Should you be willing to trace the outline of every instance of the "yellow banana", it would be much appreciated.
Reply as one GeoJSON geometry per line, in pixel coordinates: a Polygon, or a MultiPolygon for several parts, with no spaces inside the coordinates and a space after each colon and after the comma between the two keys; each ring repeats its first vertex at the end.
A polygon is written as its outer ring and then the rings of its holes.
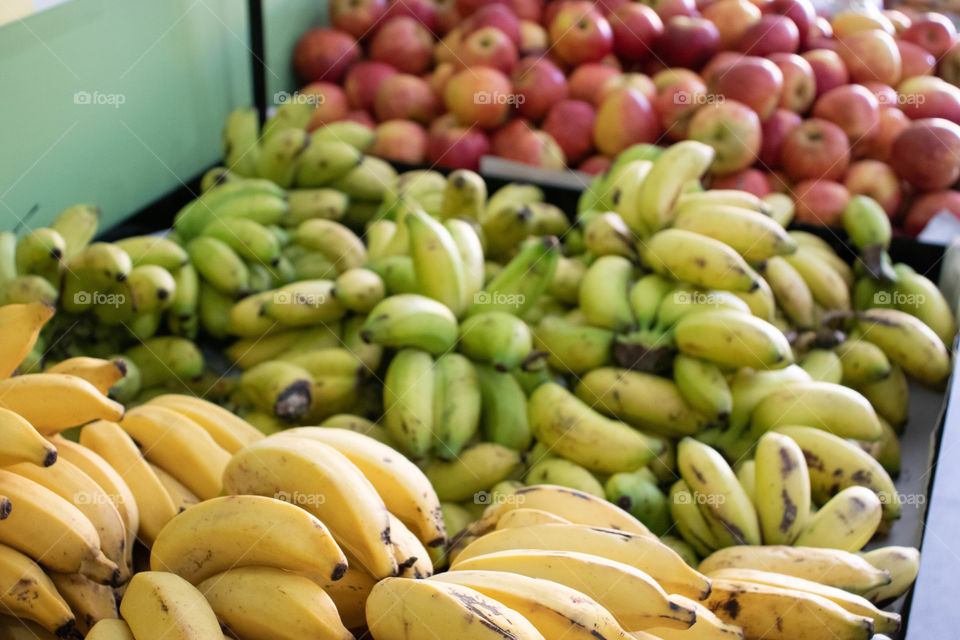
{"type": "Polygon", "coordinates": [[[843,364],[839,356],[830,349],[811,349],[804,356],[800,365],[810,376],[815,381],[836,384],[843,382],[843,364]]]}
{"type": "Polygon", "coordinates": [[[120,618],[113,589],[109,586],[98,584],[80,574],[72,574],[50,573],[50,578],[56,587],[57,591],[69,605],[76,618],[76,629],[82,633],[88,633],[93,626],[101,620],[114,620],[120,618]]]}
{"type": "Polygon", "coordinates": [[[735,624],[727,624],[700,603],[680,595],[674,594],[669,597],[672,604],[689,607],[695,612],[696,619],[693,625],[687,629],[683,630],[662,626],[649,629],[646,635],[633,634],[636,640],[653,640],[657,637],[661,640],[683,640],[696,638],[698,640],[743,640],[744,636],[743,630],[735,624]]]}
{"type": "Polygon", "coordinates": [[[700,554],[705,556],[721,546],[720,541],[701,511],[699,506],[700,500],[694,493],[685,480],[681,479],[672,484],[669,499],[669,509],[678,530],[685,541],[689,544],[700,554]]]}
{"type": "Polygon", "coordinates": [[[855,337],[843,342],[834,349],[840,359],[843,369],[843,382],[846,386],[855,387],[884,379],[890,375],[891,363],[881,348],[871,343],[855,337]]]}
{"type": "Polygon", "coordinates": [[[148,463],[150,467],[167,492],[179,513],[202,501],[197,496],[178,480],[173,476],[153,463],[148,463]]]}
{"type": "Polygon", "coordinates": [[[943,342],[936,333],[920,320],[904,312],[892,309],[871,309],[857,313],[857,323],[861,338],[881,348],[890,360],[902,367],[906,373],[924,384],[932,386],[940,385],[950,373],[950,355],[943,342]]]}
{"type": "Polygon", "coordinates": [[[600,213],[592,217],[583,228],[584,241],[589,252],[598,257],[612,255],[634,260],[638,257],[635,243],[636,239],[633,232],[618,214],[612,211],[600,213]]]}
{"type": "Polygon", "coordinates": [[[23,375],[0,381],[0,406],[19,414],[30,422],[41,434],[50,435],[97,419],[118,420],[124,415],[123,406],[109,399],[98,391],[96,387],[81,378],[67,374],[44,373],[23,375]],[[58,402],[50,402],[50,398],[56,398],[58,402]]]}
{"type": "Polygon", "coordinates": [[[440,354],[452,349],[457,339],[458,333],[457,321],[451,310],[438,301],[416,294],[402,294],[387,297],[371,310],[361,330],[361,335],[365,341],[395,347],[416,347],[434,354],[440,354]]]}
{"type": "Polygon", "coordinates": [[[760,264],[760,272],[771,287],[777,302],[792,322],[803,328],[811,327],[814,323],[814,303],[813,296],[807,283],[798,271],[787,261],[781,256],[772,256],[760,264]]]}
{"type": "Polygon", "coordinates": [[[597,259],[586,271],[580,285],[579,304],[589,324],[599,327],[619,331],[627,330],[633,327],[635,320],[628,295],[633,267],[629,260],[617,255],[606,255],[597,259]]]}
{"type": "Polygon", "coordinates": [[[779,433],[769,432],[761,437],[757,445],[755,469],[755,503],[764,543],[769,544],[791,544],[805,527],[810,512],[811,502],[810,477],[802,448],[790,438],[779,433]]]}
{"type": "Polygon", "coordinates": [[[758,287],[756,272],[732,248],[720,241],[692,232],[680,229],[668,229],[655,234],[641,243],[641,257],[646,267],[667,278],[685,280],[702,287],[733,291],[750,291],[758,287]]]}
{"type": "Polygon", "coordinates": [[[809,288],[815,302],[826,309],[844,311],[850,309],[849,287],[844,280],[815,250],[800,246],[796,252],[784,257],[785,261],[798,272],[809,288]]]}
{"type": "MultiPolygon", "coordinates": [[[[707,145],[694,141],[688,140],[671,145],[657,158],[643,180],[638,195],[638,209],[635,214],[636,220],[642,223],[642,227],[654,233],[672,221],[677,200],[684,191],[687,184],[692,180],[699,180],[713,161],[714,153],[713,149],[707,145]]],[[[643,230],[637,225],[630,225],[638,233],[643,230]]]]}
{"type": "Polygon", "coordinates": [[[232,454],[248,444],[262,439],[263,435],[248,423],[229,411],[212,402],[192,396],[177,394],[165,394],[152,399],[149,404],[171,409],[192,420],[206,431],[220,447],[232,454]]]}
{"type": "Polygon", "coordinates": [[[757,404],[752,414],[751,429],[756,436],[780,426],[797,425],[816,427],[839,436],[870,441],[878,439],[882,433],[882,428],[875,412],[866,399],[855,391],[841,385],[812,381],[808,382],[796,382],[770,393],[757,404]]]}
{"type": "Polygon", "coordinates": [[[172,272],[189,263],[189,257],[185,249],[168,237],[158,236],[133,236],[119,240],[113,243],[128,254],[131,259],[133,266],[148,265],[156,265],[172,272]]]}
{"type": "Polygon", "coordinates": [[[14,412],[4,409],[0,409],[0,437],[4,444],[0,452],[0,466],[6,466],[21,462],[46,467],[54,464],[58,459],[58,451],[56,447],[42,437],[30,423],[14,412]]]}
{"type": "MultiPolygon", "coordinates": [[[[733,400],[727,380],[717,365],[698,358],[680,354],[674,359],[673,370],[674,380],[681,395],[691,406],[704,415],[721,422],[725,421],[732,409],[733,400]]],[[[657,404],[662,404],[662,399],[658,398],[657,404]]]]}
{"type": "Polygon", "coordinates": [[[734,249],[747,260],[764,260],[771,257],[793,253],[797,248],[797,244],[787,233],[783,227],[766,215],[753,210],[729,205],[719,205],[704,209],[694,209],[680,210],[671,227],[699,233],[723,242],[734,249]]]}
{"type": "Polygon", "coordinates": [[[120,619],[104,619],[95,624],[88,633],[86,637],[91,640],[135,640],[128,624],[124,621],[120,619]]]}
{"type": "Polygon", "coordinates": [[[677,200],[676,207],[677,215],[693,210],[711,210],[719,206],[731,206],[753,211],[765,215],[769,215],[770,207],[764,200],[749,192],[736,189],[711,189],[706,191],[696,192],[686,192],[681,194],[677,200]]]}
{"type": "MultiPolygon", "coordinates": [[[[531,526],[537,524],[571,524],[570,521],[545,511],[521,508],[505,513],[498,521],[496,525],[496,529],[500,529],[531,526]]],[[[488,568],[486,567],[472,567],[475,568],[488,568]]]]}
{"type": "Polygon", "coordinates": [[[781,368],[793,362],[792,350],[785,336],[773,325],[759,318],[734,311],[721,309],[704,311],[687,315],[676,324],[674,332],[677,347],[682,353],[732,367],[771,368],[781,368]]]}
{"type": "Polygon", "coordinates": [[[187,640],[199,640],[203,638],[222,638],[222,633],[216,616],[200,592],[192,585],[175,574],[158,571],[143,571],[133,577],[127,587],[120,604],[120,612],[136,638],[177,638],[187,640]]]}
{"type": "Polygon", "coordinates": [[[76,376],[84,379],[91,383],[101,393],[106,395],[112,387],[126,375],[126,365],[123,359],[117,359],[109,360],[79,356],[62,361],[46,369],[46,373],[61,373],[76,376]]]}
{"type": "Polygon", "coordinates": [[[895,546],[886,546],[859,554],[862,558],[878,569],[889,573],[891,580],[889,584],[875,587],[867,591],[864,596],[874,603],[882,606],[900,597],[912,586],[918,574],[920,561],[920,554],[918,550],[911,547],[895,546]]]}
{"type": "Polygon", "coordinates": [[[0,544],[0,590],[0,602],[6,612],[19,618],[35,622],[43,628],[61,638],[77,637],[75,630],[75,617],[68,605],[60,595],[52,581],[37,564],[27,556],[4,544],[0,544]]]}
{"type": "Polygon", "coordinates": [[[408,230],[410,246],[409,251],[412,258],[419,293],[443,303],[457,315],[462,312],[466,303],[464,265],[458,247],[449,231],[439,222],[417,207],[411,207],[402,220],[408,230]]]}
{"type": "Polygon", "coordinates": [[[40,331],[46,323],[54,315],[54,307],[42,302],[33,302],[26,304],[13,304],[0,307],[0,323],[4,328],[0,342],[0,377],[7,378],[13,373],[34,347],[40,331]]]}

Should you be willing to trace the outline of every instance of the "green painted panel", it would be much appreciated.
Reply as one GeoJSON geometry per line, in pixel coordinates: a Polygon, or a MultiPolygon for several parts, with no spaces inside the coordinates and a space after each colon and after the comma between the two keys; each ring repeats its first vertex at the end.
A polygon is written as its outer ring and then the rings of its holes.
{"type": "Polygon", "coordinates": [[[34,206],[38,211],[29,221],[30,228],[47,224],[60,210],[78,202],[94,202],[104,209],[104,228],[118,222],[150,202],[179,187],[220,157],[220,129],[228,111],[250,102],[251,90],[246,3],[234,0],[73,0],[62,5],[0,28],[0,111],[5,121],[0,140],[0,229],[10,229],[34,206]]]}
{"type": "Polygon", "coordinates": [[[264,14],[265,63],[266,67],[267,105],[276,107],[275,94],[280,91],[288,92],[300,88],[292,73],[291,62],[292,52],[298,38],[309,28],[328,24],[326,0],[263,0],[264,14]]]}

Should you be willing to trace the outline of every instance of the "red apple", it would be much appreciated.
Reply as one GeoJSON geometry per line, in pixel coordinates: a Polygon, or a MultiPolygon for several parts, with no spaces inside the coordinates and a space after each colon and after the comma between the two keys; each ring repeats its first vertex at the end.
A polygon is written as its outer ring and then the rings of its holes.
{"type": "Polygon", "coordinates": [[[765,56],[771,53],[780,52],[795,53],[799,48],[799,32],[793,20],[781,15],[767,14],[748,28],[740,38],[737,47],[742,52],[758,56],[765,56]]]}
{"type": "Polygon", "coordinates": [[[699,73],[704,82],[709,86],[716,78],[734,63],[744,57],[742,53],[730,51],[720,51],[711,58],[702,68],[699,73]]]}
{"type": "Polygon", "coordinates": [[[512,77],[517,106],[517,111],[520,116],[538,122],[546,113],[551,106],[566,98],[568,92],[567,83],[562,71],[552,62],[546,58],[531,57],[522,59],[516,66],[512,77]]]}
{"type": "Polygon", "coordinates": [[[944,80],[955,86],[960,86],[960,38],[944,55],[939,61],[938,70],[938,75],[944,80]]]}
{"type": "Polygon", "coordinates": [[[432,0],[392,0],[389,4],[386,14],[386,21],[401,17],[411,17],[425,27],[428,31],[433,32],[437,30],[437,9],[432,0]]]}
{"type": "Polygon", "coordinates": [[[911,236],[916,236],[924,229],[932,218],[944,211],[951,213],[960,220],[960,192],[953,190],[942,190],[926,193],[918,196],[911,206],[902,223],[902,231],[911,236]]]}
{"type": "Polygon", "coordinates": [[[795,201],[795,221],[814,225],[841,226],[843,212],[849,202],[850,195],[845,186],[835,181],[823,179],[807,180],[796,183],[793,187],[792,191],[795,201]]]}
{"type": "Polygon", "coordinates": [[[919,45],[934,56],[940,58],[949,50],[957,36],[956,28],[949,18],[942,14],[930,12],[922,14],[913,20],[911,25],[902,33],[901,38],[906,41],[919,45]]]}
{"type": "MultiPolygon", "coordinates": [[[[617,8],[608,18],[613,34],[613,50],[620,59],[629,62],[636,62],[644,60],[650,56],[657,41],[663,33],[664,29],[663,22],[653,9],[637,2],[629,2],[617,8]]],[[[747,0],[732,0],[745,2],[747,0]]]]}
{"type": "Polygon", "coordinates": [[[524,56],[531,55],[542,55],[547,52],[549,45],[549,37],[546,30],[537,23],[525,20],[520,22],[521,38],[521,44],[519,50],[520,55],[524,56]]]}
{"type": "Polygon", "coordinates": [[[841,128],[831,122],[818,118],[811,118],[792,129],[786,137],[781,152],[781,164],[790,178],[797,180],[821,178],[835,180],[842,178],[850,162],[850,146],[846,135],[841,128]]]}
{"type": "Polygon", "coordinates": [[[597,9],[606,17],[608,17],[618,9],[625,4],[629,4],[633,0],[595,0],[594,3],[597,9]]]}
{"type": "Polygon", "coordinates": [[[719,0],[708,5],[702,12],[703,17],[714,23],[719,33],[721,46],[725,49],[730,49],[736,46],[743,34],[749,26],[760,20],[762,14],[759,8],[748,0],[719,0]]]}
{"type": "Polygon", "coordinates": [[[802,50],[810,50],[820,48],[822,42],[832,42],[834,36],[832,27],[828,19],[818,15],[811,23],[805,36],[801,35],[801,39],[803,43],[802,50]]]}
{"type": "Polygon", "coordinates": [[[334,29],[318,28],[309,30],[301,36],[294,47],[293,56],[293,67],[295,75],[304,83],[319,81],[339,82],[350,66],[360,58],[361,51],[355,39],[348,33],[334,29]]]}
{"type": "Polygon", "coordinates": [[[899,98],[896,89],[885,84],[873,81],[862,83],[862,86],[869,90],[876,97],[881,110],[889,108],[897,108],[899,105],[899,98]]]}
{"type": "Polygon", "coordinates": [[[387,0],[331,0],[329,6],[329,19],[333,27],[349,34],[358,39],[367,36],[379,22],[387,10],[387,0]]]}
{"type": "Polygon", "coordinates": [[[703,81],[694,73],[686,72],[686,76],[676,72],[687,71],[682,69],[673,69],[655,76],[654,80],[655,86],[659,81],[662,87],[658,92],[655,102],[655,109],[660,117],[660,123],[667,137],[673,141],[686,140],[690,121],[697,109],[708,101],[707,88],[703,81]],[[673,79],[666,83],[667,74],[673,79]]]}
{"type": "Polygon", "coordinates": [[[621,71],[607,65],[599,63],[587,63],[576,67],[568,78],[568,83],[570,98],[587,102],[596,106],[600,105],[597,97],[602,87],[610,78],[621,76],[621,71]]]}
{"type": "Polygon", "coordinates": [[[936,58],[930,53],[918,45],[908,41],[902,40],[896,42],[900,53],[902,64],[902,78],[907,79],[916,76],[933,75],[936,65],[936,58]]]}
{"type": "Polygon", "coordinates": [[[454,0],[435,0],[437,21],[436,36],[443,36],[457,26],[461,20],[456,8],[456,4],[454,0]]]}
{"type": "Polygon", "coordinates": [[[837,51],[845,63],[853,82],[879,81],[893,86],[899,82],[902,72],[902,62],[899,50],[893,37],[884,31],[873,29],[850,34],[839,40],[837,51]]]}
{"type": "Polygon", "coordinates": [[[862,147],[858,149],[864,157],[889,162],[893,142],[900,133],[910,124],[910,120],[897,108],[887,107],[880,110],[879,122],[877,130],[871,137],[864,141],[862,147]]]}
{"type": "Polygon", "coordinates": [[[808,0],[772,0],[769,5],[769,12],[775,14],[783,15],[793,21],[798,30],[800,45],[804,43],[811,26],[814,22],[816,15],[813,4],[808,0]]]}
{"type": "Polygon", "coordinates": [[[512,83],[502,72],[486,67],[461,70],[448,81],[445,92],[446,106],[460,122],[467,125],[476,124],[484,128],[493,128],[503,123],[516,100],[512,92],[512,83]]]}
{"type": "Polygon", "coordinates": [[[530,165],[548,169],[561,169],[565,167],[565,159],[562,151],[554,139],[546,132],[532,128],[528,122],[522,119],[515,119],[494,135],[492,142],[494,154],[503,158],[530,165]]]}
{"type": "Polygon", "coordinates": [[[931,118],[914,121],[896,137],[891,150],[891,164],[898,175],[917,188],[923,190],[938,190],[948,188],[960,178],[960,126],[940,118],[931,118]]]}
{"type": "Polygon", "coordinates": [[[530,21],[536,23],[540,22],[542,18],[544,9],[545,0],[509,0],[505,3],[511,8],[515,15],[523,21],[530,21]]]}
{"type": "Polygon", "coordinates": [[[429,130],[427,155],[429,163],[444,167],[478,170],[480,158],[490,153],[490,141],[483,131],[476,127],[465,127],[457,123],[453,115],[449,114],[434,121],[429,130]]]}
{"type": "Polygon", "coordinates": [[[850,84],[832,89],[818,98],[813,108],[814,117],[825,119],[835,124],[841,128],[852,145],[856,145],[859,141],[873,133],[879,124],[879,103],[873,93],[861,85],[850,84]]]}
{"type": "Polygon", "coordinates": [[[602,155],[595,155],[586,159],[578,166],[577,170],[590,175],[599,175],[606,172],[611,167],[611,159],[602,155]]]}
{"type": "Polygon", "coordinates": [[[339,86],[330,82],[313,82],[302,89],[300,93],[304,96],[310,96],[316,107],[306,128],[311,131],[330,123],[343,119],[349,111],[347,96],[343,89],[339,86]]]}
{"type": "Polygon", "coordinates": [[[554,52],[567,63],[576,65],[581,63],[598,61],[610,53],[613,46],[613,33],[609,22],[595,9],[591,3],[578,1],[563,4],[550,24],[548,29],[554,52]]]}
{"type": "Polygon", "coordinates": [[[844,178],[843,183],[851,195],[866,195],[872,198],[884,209],[888,216],[892,218],[898,210],[902,200],[902,191],[898,177],[891,167],[885,163],[877,160],[868,159],[858,161],[851,164],[844,178]]]}
{"type": "Polygon", "coordinates": [[[777,65],[783,75],[783,87],[778,106],[799,113],[805,113],[810,107],[816,97],[816,80],[812,66],[803,58],[797,54],[787,53],[773,53],[768,56],[769,60],[777,65]]]}
{"type": "Polygon", "coordinates": [[[752,56],[743,56],[713,76],[708,82],[708,90],[715,96],[728,100],[734,100],[754,110],[761,120],[768,118],[776,108],[780,100],[783,87],[784,77],[779,67],[768,59],[752,56]]]}
{"type": "Polygon", "coordinates": [[[699,15],[699,11],[696,4],[695,0],[642,0],[644,4],[652,7],[659,16],[664,23],[675,16],[686,16],[691,17],[699,15]]]}
{"type": "Polygon", "coordinates": [[[498,70],[506,74],[510,74],[518,59],[517,49],[508,36],[495,27],[484,27],[465,36],[457,49],[457,61],[461,67],[490,67],[498,70]]]}
{"type": "Polygon", "coordinates": [[[583,159],[593,150],[593,133],[596,115],[593,107],[586,102],[574,100],[562,100],[551,107],[542,125],[542,129],[553,137],[562,150],[567,161],[571,165],[579,163],[583,159]]]}
{"type": "Polygon", "coordinates": [[[711,189],[732,189],[746,191],[759,197],[763,197],[771,192],[770,186],[766,175],[761,170],[751,168],[728,175],[718,177],[711,182],[711,189]]]}
{"type": "Polygon", "coordinates": [[[703,18],[683,16],[675,16],[666,21],[663,34],[660,40],[659,48],[664,62],[669,65],[694,69],[698,69],[712,56],[716,53],[720,46],[719,33],[713,23],[703,18]]]}
{"type": "Polygon", "coordinates": [[[619,89],[626,88],[634,89],[646,97],[649,101],[653,102],[656,98],[657,93],[655,85],[649,76],[641,73],[625,73],[621,75],[609,78],[602,86],[597,94],[596,99],[597,103],[602,103],[605,98],[613,92],[619,89]]]}
{"type": "Polygon", "coordinates": [[[382,82],[397,73],[395,68],[387,64],[376,62],[360,62],[349,68],[344,81],[344,88],[351,107],[357,109],[370,110],[373,106],[376,92],[382,82]]]}
{"type": "Polygon", "coordinates": [[[814,73],[817,95],[821,95],[838,86],[848,84],[850,80],[849,73],[845,64],[840,56],[834,51],[826,49],[814,49],[803,53],[801,57],[809,63],[814,73]]]}
{"type": "Polygon", "coordinates": [[[696,111],[690,122],[688,133],[689,138],[711,146],[716,151],[710,169],[713,174],[721,175],[739,171],[753,164],[760,150],[761,142],[761,122],[755,111],[745,105],[734,100],[725,100],[719,103],[705,105],[696,111]]]}
{"type": "Polygon", "coordinates": [[[434,41],[432,34],[413,18],[402,16],[385,23],[376,33],[370,43],[369,52],[370,59],[392,65],[404,73],[420,74],[426,71],[431,62],[434,41]]]}
{"type": "Polygon", "coordinates": [[[354,110],[347,113],[342,120],[354,122],[362,125],[371,130],[375,129],[376,125],[375,121],[368,111],[364,110],[354,110]]]}
{"type": "Polygon", "coordinates": [[[370,149],[369,153],[389,160],[411,164],[421,164],[425,161],[428,142],[427,131],[418,123],[408,120],[389,120],[380,124],[375,130],[374,140],[370,149]]]}
{"type": "Polygon", "coordinates": [[[760,163],[769,169],[775,168],[780,166],[782,148],[787,135],[802,122],[801,116],[794,112],[786,109],[777,109],[762,125],[762,142],[759,157],[760,163]]]}
{"type": "Polygon", "coordinates": [[[497,3],[488,5],[481,8],[463,22],[462,31],[464,36],[486,27],[493,27],[498,29],[511,39],[515,47],[520,47],[522,43],[522,37],[520,21],[507,5],[497,3]]]}
{"type": "Polygon", "coordinates": [[[436,97],[428,82],[419,77],[407,74],[398,74],[383,81],[376,93],[374,112],[379,121],[403,119],[416,121],[427,125],[437,114],[438,104],[436,97]]]}
{"type": "Polygon", "coordinates": [[[607,96],[598,109],[594,131],[594,143],[600,152],[611,156],[636,143],[651,143],[656,141],[660,131],[659,122],[651,104],[643,95],[633,89],[619,89],[607,96]]]}
{"type": "Polygon", "coordinates": [[[898,103],[905,115],[914,120],[924,118],[943,118],[960,125],[960,88],[950,84],[936,77],[918,76],[906,80],[898,86],[898,103]]]}

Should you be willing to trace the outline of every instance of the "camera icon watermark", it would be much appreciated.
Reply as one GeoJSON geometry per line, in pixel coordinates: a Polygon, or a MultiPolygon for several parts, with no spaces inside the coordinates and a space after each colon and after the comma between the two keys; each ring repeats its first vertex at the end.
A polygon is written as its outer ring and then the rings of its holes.
{"type": "Polygon", "coordinates": [[[126,103],[126,95],[119,93],[104,93],[97,91],[90,92],[88,91],[79,91],[73,94],[73,101],[75,105],[111,106],[117,108],[126,103]]]}
{"type": "Polygon", "coordinates": [[[479,91],[474,94],[474,104],[481,104],[508,105],[517,106],[522,104],[526,101],[526,96],[511,93],[497,92],[493,92],[485,91],[479,91]]]}
{"type": "Polygon", "coordinates": [[[473,303],[479,305],[494,305],[502,307],[507,306],[518,308],[525,303],[525,296],[522,294],[506,294],[494,291],[494,292],[481,291],[474,294],[473,303]]]}
{"type": "Polygon", "coordinates": [[[325,504],[326,498],[324,494],[308,494],[297,491],[291,492],[281,491],[274,494],[274,499],[298,506],[304,507],[309,506],[316,506],[325,504]]]}
{"type": "Polygon", "coordinates": [[[289,103],[298,104],[303,104],[315,106],[319,106],[325,102],[325,98],[324,94],[295,92],[291,93],[286,91],[277,91],[273,97],[275,104],[280,105],[289,103]]]}
{"type": "Polygon", "coordinates": [[[126,296],[121,293],[108,293],[97,291],[78,291],[74,293],[73,300],[74,304],[81,306],[97,305],[98,306],[110,306],[118,308],[126,303],[126,296]]]}

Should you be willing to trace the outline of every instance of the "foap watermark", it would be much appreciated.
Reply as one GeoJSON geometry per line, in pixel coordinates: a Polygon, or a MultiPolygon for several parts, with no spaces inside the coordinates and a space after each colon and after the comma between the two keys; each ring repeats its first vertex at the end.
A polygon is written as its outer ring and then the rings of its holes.
{"type": "Polygon", "coordinates": [[[289,103],[298,104],[303,104],[315,106],[322,105],[325,101],[325,95],[316,93],[309,93],[278,91],[273,95],[275,105],[281,105],[289,103]]]}
{"type": "Polygon", "coordinates": [[[890,504],[898,504],[904,506],[916,506],[921,507],[925,505],[927,500],[926,495],[922,494],[893,493],[880,491],[877,495],[881,504],[885,505],[890,504]]]}
{"type": "Polygon", "coordinates": [[[500,493],[492,494],[486,491],[479,491],[474,494],[473,499],[474,504],[479,505],[507,504],[514,505],[522,505],[525,500],[525,496],[514,494],[506,494],[500,493]]]}
{"type": "Polygon", "coordinates": [[[73,296],[73,300],[76,305],[85,306],[89,305],[106,306],[111,306],[118,308],[126,303],[126,297],[123,293],[92,291],[76,291],[73,296]]]}
{"type": "Polygon", "coordinates": [[[479,91],[474,94],[474,104],[481,104],[510,105],[517,106],[522,104],[526,101],[526,96],[510,93],[483,91],[479,91]]]}
{"type": "Polygon", "coordinates": [[[322,306],[327,300],[326,295],[322,294],[293,293],[286,291],[278,291],[273,296],[273,303],[277,305],[297,305],[316,308],[322,306]]]}
{"type": "Polygon", "coordinates": [[[681,90],[676,92],[673,97],[674,103],[678,105],[696,105],[696,106],[721,104],[725,102],[725,96],[721,95],[690,92],[681,90]]]}
{"type": "Polygon", "coordinates": [[[680,305],[691,305],[714,306],[718,306],[723,302],[722,297],[714,293],[703,291],[679,291],[674,293],[674,303],[680,305]]]}
{"type": "Polygon", "coordinates": [[[98,91],[88,92],[90,91],[78,91],[73,96],[73,101],[75,105],[110,106],[114,108],[118,108],[127,102],[125,94],[119,93],[105,93],[98,91]]]}
{"type": "Polygon", "coordinates": [[[714,506],[725,504],[726,498],[724,495],[716,494],[707,494],[695,491],[691,493],[687,492],[679,492],[675,495],[674,500],[675,504],[690,504],[714,506]]]}
{"type": "Polygon", "coordinates": [[[926,95],[919,93],[907,93],[885,92],[881,92],[876,95],[879,106],[917,106],[925,104],[926,100],[926,95]]]}
{"type": "Polygon", "coordinates": [[[474,304],[481,305],[511,306],[517,309],[525,303],[525,296],[522,294],[506,294],[498,292],[493,292],[481,291],[474,294],[474,304]]]}
{"type": "Polygon", "coordinates": [[[919,307],[925,303],[925,295],[921,294],[906,293],[895,291],[881,291],[874,294],[874,304],[879,305],[892,305],[898,307],[919,307]]]}
{"type": "Polygon", "coordinates": [[[105,505],[109,504],[115,506],[124,502],[124,496],[112,495],[100,492],[91,493],[87,492],[78,492],[73,497],[73,503],[77,505],[105,505]]]}
{"type": "Polygon", "coordinates": [[[314,494],[304,493],[297,491],[291,492],[281,491],[274,494],[274,499],[289,503],[298,506],[315,506],[325,504],[326,499],[324,494],[314,494]]]}

